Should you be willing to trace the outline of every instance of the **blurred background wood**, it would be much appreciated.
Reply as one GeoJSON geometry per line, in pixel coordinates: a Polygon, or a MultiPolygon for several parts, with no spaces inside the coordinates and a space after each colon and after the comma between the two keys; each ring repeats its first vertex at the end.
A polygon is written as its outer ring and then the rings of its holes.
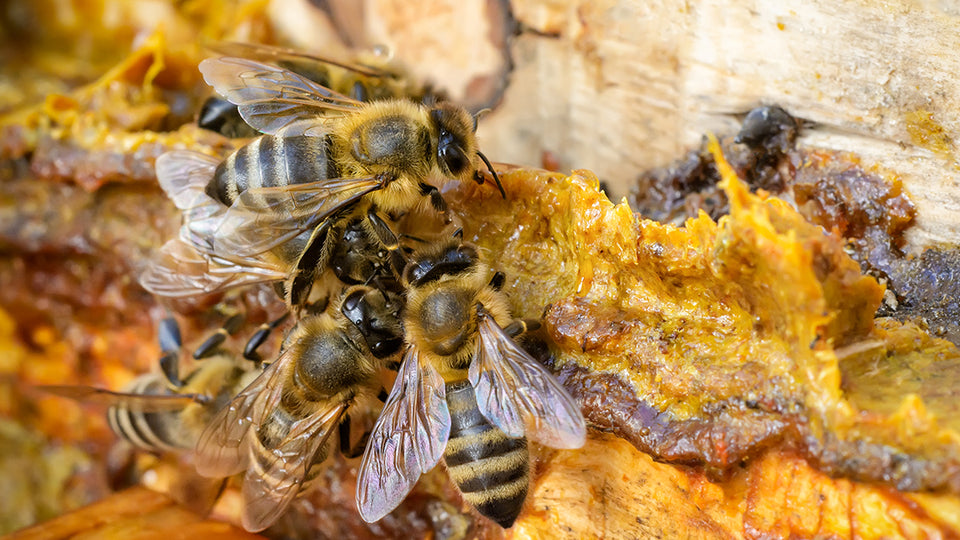
{"type": "Polygon", "coordinates": [[[257,540],[265,537],[249,533],[233,525],[213,520],[207,520],[176,504],[164,495],[141,487],[136,487],[111,495],[105,499],[76,511],[6,536],[7,540],[54,540],[66,538],[91,538],[125,540],[157,540],[175,538],[197,538],[227,540],[257,540]]]}

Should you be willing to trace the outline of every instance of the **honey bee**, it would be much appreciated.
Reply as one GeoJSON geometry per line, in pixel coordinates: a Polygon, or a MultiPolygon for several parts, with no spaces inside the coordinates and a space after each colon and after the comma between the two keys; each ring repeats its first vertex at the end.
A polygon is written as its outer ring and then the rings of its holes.
{"type": "Polygon", "coordinates": [[[182,380],[179,375],[180,335],[178,326],[172,317],[160,321],[159,340],[163,353],[159,362],[162,371],[144,374],[135,378],[120,392],[85,386],[44,386],[46,391],[81,401],[105,404],[110,406],[107,412],[108,425],[115,434],[140,449],[152,452],[180,453],[193,449],[202,431],[215,414],[257,375],[252,364],[238,363],[235,358],[214,346],[207,345],[203,354],[197,355],[203,361],[182,380]]]}
{"type": "Polygon", "coordinates": [[[512,339],[539,324],[535,321],[513,320],[501,289],[505,276],[493,272],[479,260],[477,250],[469,244],[447,242],[418,251],[404,270],[403,283],[407,290],[404,324],[407,345],[394,386],[371,435],[359,472],[357,498],[361,517],[369,523],[381,519],[402,501],[422,474],[433,468],[443,455],[448,472],[467,501],[485,516],[506,528],[511,527],[527,494],[529,470],[526,438],[554,448],[579,448],[585,441],[585,423],[578,405],[554,378],[512,339]]]}
{"type": "Polygon", "coordinates": [[[415,207],[427,196],[435,210],[444,214],[447,207],[437,187],[429,182],[448,179],[484,181],[478,162],[488,166],[503,197],[503,187],[485,156],[477,149],[475,118],[464,109],[449,103],[426,105],[398,99],[362,103],[280,67],[236,56],[201,61],[200,69],[209,84],[238,107],[245,121],[265,134],[233,152],[222,163],[198,154],[180,151],[158,158],[158,180],[186,217],[179,240],[201,254],[190,261],[177,244],[165,249],[172,263],[150,275],[155,282],[146,287],[160,294],[176,294],[194,275],[201,292],[246,280],[271,280],[286,268],[288,303],[302,307],[317,276],[326,269],[346,222],[359,217],[368,235],[386,249],[397,251],[400,243],[389,221],[415,207]],[[198,271],[183,278],[165,270],[179,267],[198,271]],[[206,181],[202,197],[197,192],[198,178],[206,181]],[[252,271],[243,265],[253,260],[252,271]],[[235,277],[240,268],[244,277],[235,277]]]}
{"type": "MultiPolygon", "coordinates": [[[[329,269],[340,282],[347,284],[374,283],[387,289],[397,282],[404,263],[399,251],[385,249],[372,238],[361,220],[355,219],[344,224],[337,222],[336,242],[310,244],[311,230],[276,249],[253,256],[242,257],[218,251],[211,241],[228,208],[206,194],[206,188],[220,162],[216,158],[195,152],[179,150],[161,155],[157,160],[156,169],[160,185],[183,214],[184,223],[178,237],[167,242],[140,275],[140,284],[149,291],[162,297],[180,297],[207,294],[256,283],[271,282],[279,285],[279,293],[294,307],[303,304],[313,283],[321,274],[320,269],[311,267],[312,253],[306,249],[311,245],[328,249],[329,269]],[[304,265],[306,271],[296,272],[297,263],[304,265]]],[[[326,234],[332,221],[320,226],[320,233],[326,234]]]]}
{"type": "MultiPolygon", "coordinates": [[[[331,452],[330,440],[335,427],[350,428],[346,413],[353,405],[371,401],[381,387],[377,376],[386,359],[398,352],[403,340],[401,319],[402,297],[365,286],[348,288],[332,312],[305,316],[288,333],[279,357],[212,420],[201,436],[197,446],[197,470],[202,476],[225,477],[244,472],[242,487],[243,502],[242,524],[250,531],[259,531],[269,526],[285,512],[289,505],[319,472],[319,466],[331,452]]],[[[340,451],[348,450],[349,433],[340,432],[340,451]]]]}
{"type": "MultiPolygon", "coordinates": [[[[342,62],[334,59],[267,45],[239,43],[222,43],[210,47],[216,52],[226,56],[252,59],[275,65],[300,75],[322,86],[333,89],[358,101],[364,102],[395,98],[404,98],[416,102],[424,102],[439,99],[443,96],[429,85],[416,83],[413,78],[405,76],[403,70],[389,62],[388,53],[380,47],[368,55],[360,55],[352,62],[342,62]]],[[[198,126],[232,138],[256,136],[260,133],[244,121],[236,105],[218,96],[211,96],[204,103],[198,117],[198,126]]]]}

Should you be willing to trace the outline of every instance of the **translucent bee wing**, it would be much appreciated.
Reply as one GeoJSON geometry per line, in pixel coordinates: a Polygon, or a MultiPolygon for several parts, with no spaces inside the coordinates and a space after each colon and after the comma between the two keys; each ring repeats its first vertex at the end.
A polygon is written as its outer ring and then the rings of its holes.
{"type": "Polygon", "coordinates": [[[138,394],[112,391],[94,387],[78,385],[45,385],[36,387],[45,392],[83,402],[113,406],[120,406],[130,410],[145,412],[159,412],[180,410],[193,403],[207,403],[206,396],[195,394],[138,394]]]}
{"type": "Polygon", "coordinates": [[[234,57],[206,59],[200,63],[199,68],[206,82],[229,101],[237,105],[241,115],[248,124],[263,133],[273,134],[289,124],[304,121],[322,122],[327,119],[357,110],[363,104],[295,73],[279,67],[257,61],[234,57]]]}
{"type": "Polygon", "coordinates": [[[155,169],[159,185],[180,210],[188,210],[217,201],[206,195],[205,190],[221,160],[204,154],[187,150],[173,150],[160,155],[156,160],[155,169]]]}
{"type": "Polygon", "coordinates": [[[195,463],[198,473],[204,476],[217,478],[231,476],[247,469],[249,462],[249,457],[246,439],[251,429],[257,426],[268,410],[275,406],[285,371],[290,357],[282,354],[275,362],[270,365],[226,406],[218,412],[203,431],[198,441],[195,454],[195,463]]]}
{"type": "Polygon", "coordinates": [[[375,67],[345,62],[329,57],[281,47],[260,44],[237,42],[221,42],[209,46],[210,49],[225,56],[252,59],[275,64],[305,76],[304,71],[315,70],[314,66],[329,65],[342,69],[351,71],[366,77],[394,77],[392,73],[375,67]]]}
{"type": "Polygon", "coordinates": [[[469,379],[474,389],[479,410],[492,423],[510,437],[526,436],[542,444],[555,448],[579,448],[584,444],[586,431],[584,419],[577,403],[549,372],[527,353],[487,314],[481,314],[479,321],[479,342],[478,349],[469,369],[469,379]]]}
{"type": "Polygon", "coordinates": [[[357,500],[360,516],[367,522],[377,521],[397,507],[412,489],[421,475],[434,467],[442,456],[449,436],[451,421],[445,394],[445,381],[431,365],[421,365],[417,349],[409,347],[404,357],[395,382],[384,408],[371,433],[358,475],[357,500]]]}
{"type": "Polygon", "coordinates": [[[247,470],[242,489],[244,505],[242,516],[242,524],[248,531],[257,532],[269,527],[283,514],[299,492],[309,470],[314,463],[318,453],[328,441],[332,432],[342,419],[348,405],[342,402],[331,408],[294,423],[285,438],[275,447],[271,449],[271,460],[265,464],[255,463],[247,470]]]}
{"type": "Polygon", "coordinates": [[[287,277],[285,273],[276,267],[255,259],[236,261],[208,256],[197,252],[178,239],[172,239],[166,243],[145,268],[139,278],[140,284],[151,293],[166,297],[185,297],[203,295],[245,285],[282,280],[287,277]]]}
{"type": "Polygon", "coordinates": [[[242,192],[223,218],[213,237],[213,253],[239,257],[252,257],[273,249],[312,229],[337,212],[354,204],[367,194],[385,186],[389,179],[382,176],[372,176],[357,178],[338,178],[278,187],[255,188],[242,192]]]}

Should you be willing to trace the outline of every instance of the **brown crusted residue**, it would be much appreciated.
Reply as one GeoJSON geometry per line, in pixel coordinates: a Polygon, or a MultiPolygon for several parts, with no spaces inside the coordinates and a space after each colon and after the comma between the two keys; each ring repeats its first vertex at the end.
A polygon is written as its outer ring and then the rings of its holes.
{"type": "MultiPolygon", "coordinates": [[[[713,158],[705,142],[697,149],[689,152],[671,165],[642,173],[628,195],[631,206],[646,218],[665,223],[681,224],[684,220],[696,217],[701,209],[715,220],[729,212],[726,196],[718,185],[721,178],[713,158]]],[[[775,193],[782,192],[793,178],[793,165],[788,157],[792,152],[800,123],[779,106],[756,108],[745,117],[741,132],[735,137],[726,137],[721,140],[724,154],[730,164],[751,189],[761,189],[775,193]]]]}
{"type": "MultiPolygon", "coordinates": [[[[846,254],[842,237],[825,233],[782,201],[757,197],[728,171],[722,184],[732,211],[717,223],[705,216],[688,220],[683,228],[637,219],[626,205],[613,205],[597,191],[597,179],[582,171],[569,176],[513,170],[502,176],[509,198],[505,203],[491,189],[467,187],[449,194],[453,207],[464,215],[466,238],[476,242],[509,277],[506,288],[521,316],[538,316],[545,307],[545,324],[559,368],[594,420],[664,459],[699,461],[721,470],[778,442],[795,446],[835,470],[858,470],[858,477],[905,486],[960,490],[960,437],[943,415],[948,410],[924,408],[906,392],[892,388],[885,399],[903,414],[888,414],[850,399],[844,392],[855,373],[843,367],[863,355],[905,356],[908,352],[888,344],[889,332],[875,327],[872,319],[884,290],[846,254]],[[865,444],[888,449],[857,455],[844,449],[865,444]]],[[[960,356],[955,347],[934,340],[943,350],[919,346],[908,354],[938,356],[938,370],[960,371],[960,356]]],[[[923,377],[935,377],[907,360],[904,369],[919,369],[923,377]]]]}
{"type": "Polygon", "coordinates": [[[854,155],[816,151],[793,156],[796,175],[792,183],[793,194],[802,214],[811,221],[829,230],[835,230],[852,242],[854,255],[868,268],[883,268],[890,265],[892,260],[904,257],[901,249],[906,241],[904,233],[914,223],[916,211],[898,178],[886,180],[862,167],[854,155]]]}
{"type": "MultiPolygon", "coordinates": [[[[775,137],[760,138],[749,145],[735,144],[732,136],[720,140],[724,153],[735,170],[753,188],[760,188],[797,203],[800,213],[811,222],[838,233],[848,242],[848,250],[864,271],[884,280],[889,292],[878,314],[928,326],[931,331],[960,345],[960,280],[952,279],[960,270],[960,250],[949,247],[930,248],[917,256],[905,256],[906,233],[915,222],[916,210],[898,177],[866,168],[853,154],[821,150],[794,149],[792,138],[774,130],[775,137]]],[[[726,196],[718,185],[720,177],[712,157],[704,145],[669,166],[644,173],[630,194],[630,205],[644,216],[661,222],[679,224],[703,211],[715,219],[729,212],[726,196]]],[[[923,113],[912,115],[909,129],[922,139],[914,142],[940,153],[952,151],[952,143],[940,140],[936,126],[923,113]]]]}

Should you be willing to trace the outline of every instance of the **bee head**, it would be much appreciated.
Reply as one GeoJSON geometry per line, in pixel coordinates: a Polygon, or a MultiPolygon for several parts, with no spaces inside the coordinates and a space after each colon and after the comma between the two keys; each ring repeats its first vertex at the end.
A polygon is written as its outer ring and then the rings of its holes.
{"type": "Polygon", "coordinates": [[[468,244],[457,243],[448,247],[437,253],[420,257],[416,257],[404,268],[403,279],[406,284],[420,286],[438,280],[445,275],[456,275],[472,267],[477,263],[479,256],[475,248],[468,244]]]}
{"type": "Polygon", "coordinates": [[[370,352],[377,358],[384,358],[398,351],[403,342],[402,325],[399,315],[402,307],[402,299],[395,294],[364,286],[357,286],[347,292],[339,308],[347,320],[355,326],[365,341],[370,352]]]}
{"type": "Polygon", "coordinates": [[[477,152],[475,134],[475,125],[473,117],[464,109],[449,103],[439,103],[432,108],[430,112],[431,118],[438,130],[439,136],[437,151],[437,159],[442,172],[447,176],[454,178],[471,178],[477,167],[474,157],[477,152]]]}

